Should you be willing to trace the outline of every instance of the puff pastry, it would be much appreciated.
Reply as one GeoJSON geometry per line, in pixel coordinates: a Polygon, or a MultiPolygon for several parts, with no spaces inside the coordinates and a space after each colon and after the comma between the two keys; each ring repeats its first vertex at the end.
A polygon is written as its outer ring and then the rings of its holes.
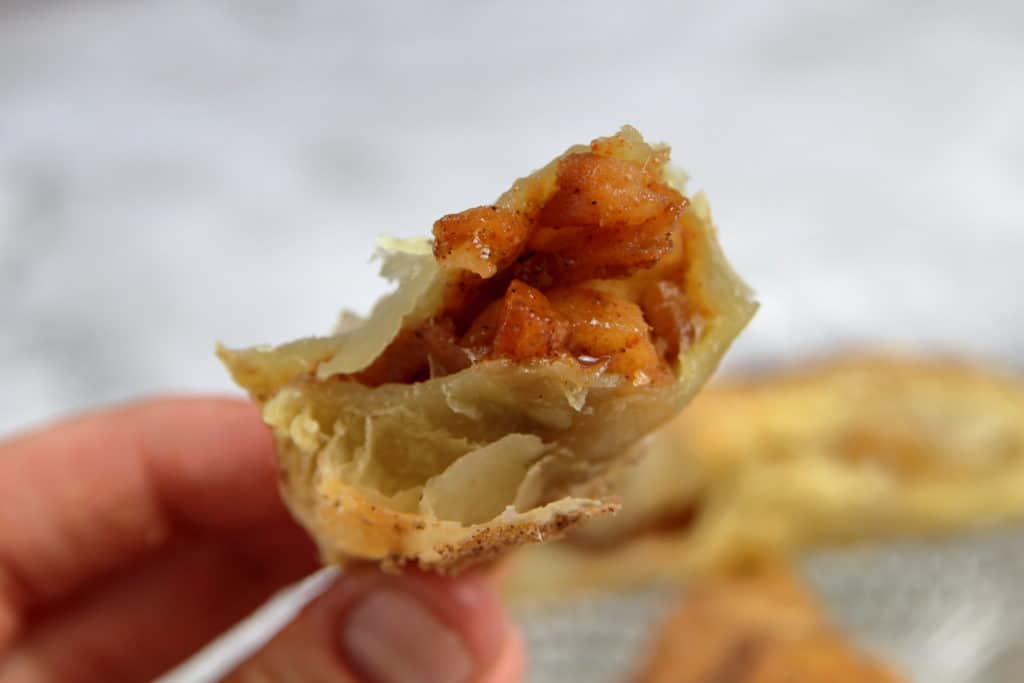
{"type": "Polygon", "coordinates": [[[398,284],[363,321],[348,317],[343,329],[330,336],[303,339],[273,348],[217,349],[233,377],[260,405],[277,441],[283,495],[297,519],[314,535],[326,561],[375,560],[387,567],[410,562],[445,572],[496,556],[510,547],[555,537],[585,519],[615,511],[616,504],[602,496],[601,475],[640,438],[675,415],[699,389],[756,309],[749,290],[735,275],[719,249],[705,196],[685,197],[681,174],[668,167],[669,148],[649,145],[628,126],[615,135],[572,148],[539,171],[517,181],[494,203],[447,216],[434,223],[434,240],[382,240],[382,275],[398,284]]]}

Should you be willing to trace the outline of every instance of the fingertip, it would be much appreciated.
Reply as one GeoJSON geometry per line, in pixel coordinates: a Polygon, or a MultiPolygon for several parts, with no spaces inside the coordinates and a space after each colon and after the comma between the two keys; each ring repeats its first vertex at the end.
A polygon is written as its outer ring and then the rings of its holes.
{"type": "Polygon", "coordinates": [[[488,574],[482,571],[468,571],[454,577],[441,576],[435,573],[412,569],[404,572],[398,578],[406,589],[414,592],[420,601],[429,607],[451,628],[460,634],[472,652],[475,660],[482,665],[490,665],[499,657],[505,645],[510,629],[510,623],[502,603],[488,574]]]}
{"type": "Polygon", "coordinates": [[[245,673],[291,670],[315,681],[328,679],[358,681],[362,683],[466,683],[483,680],[505,683],[522,671],[522,648],[489,581],[480,574],[468,574],[451,579],[413,570],[397,575],[385,575],[375,569],[363,568],[341,575],[268,644],[241,667],[230,680],[249,680],[245,673]]]}
{"type": "MultiPolygon", "coordinates": [[[[401,575],[391,576],[370,568],[361,570],[357,580],[367,581],[366,596],[389,595],[388,600],[369,606],[380,608],[376,614],[383,620],[378,635],[407,656],[429,654],[420,662],[421,668],[435,666],[446,673],[437,680],[460,680],[456,645],[465,653],[474,676],[466,680],[476,680],[480,673],[491,670],[502,655],[512,631],[509,620],[488,576],[480,571],[467,572],[455,577],[447,577],[414,569],[406,569],[401,575]],[[422,645],[423,652],[415,653],[404,647],[403,639],[422,645]]],[[[342,642],[344,646],[346,633],[360,633],[375,615],[361,603],[356,605],[342,622],[342,642]]],[[[345,654],[349,660],[362,654],[349,649],[345,654]]]]}

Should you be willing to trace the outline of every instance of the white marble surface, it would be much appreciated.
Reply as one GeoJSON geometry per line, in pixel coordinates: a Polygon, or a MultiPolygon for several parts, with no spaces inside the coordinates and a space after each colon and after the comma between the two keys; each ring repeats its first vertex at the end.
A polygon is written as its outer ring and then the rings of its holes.
{"type": "Polygon", "coordinates": [[[278,340],[327,329],[342,305],[364,310],[383,288],[367,258],[377,233],[421,234],[443,213],[487,201],[517,177],[574,143],[634,122],[650,137],[670,141],[697,186],[709,190],[728,253],[762,298],[763,309],[732,355],[733,365],[768,362],[843,345],[885,344],[966,352],[1024,366],[1024,269],[1024,5],[1017,2],[628,2],[286,2],[233,0],[59,1],[0,3],[0,378],[0,434],[77,409],[154,392],[232,390],[211,352],[214,339],[234,344],[278,340]]]}
{"type": "Polygon", "coordinates": [[[759,362],[842,344],[880,342],[964,350],[1022,363],[1024,270],[1024,5],[1014,3],[775,2],[771,3],[373,2],[112,1],[35,3],[25,0],[0,6],[0,374],[0,432],[88,406],[157,391],[230,390],[211,354],[212,342],[272,341],[326,329],[341,305],[365,309],[382,288],[367,257],[377,233],[423,234],[438,215],[491,199],[511,180],[573,143],[633,121],[650,136],[674,143],[677,158],[710,194],[729,254],[761,295],[763,310],[733,354],[733,362],[759,362]]]}

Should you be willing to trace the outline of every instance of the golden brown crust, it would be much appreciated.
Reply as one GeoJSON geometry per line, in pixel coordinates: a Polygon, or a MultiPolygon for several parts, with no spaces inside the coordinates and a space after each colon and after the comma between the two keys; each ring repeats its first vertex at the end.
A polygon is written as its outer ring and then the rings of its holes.
{"type": "Polygon", "coordinates": [[[752,575],[721,577],[693,586],[659,631],[649,659],[635,679],[636,683],[897,683],[900,679],[885,667],[853,648],[829,622],[815,599],[799,581],[785,570],[774,568],[752,575]]]}

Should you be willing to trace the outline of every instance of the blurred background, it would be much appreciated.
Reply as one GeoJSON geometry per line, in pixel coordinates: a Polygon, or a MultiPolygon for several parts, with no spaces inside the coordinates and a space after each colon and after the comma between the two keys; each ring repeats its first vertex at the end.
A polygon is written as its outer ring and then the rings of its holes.
{"type": "Polygon", "coordinates": [[[647,137],[673,143],[675,159],[710,196],[726,251],[758,293],[764,307],[729,357],[732,366],[787,359],[840,345],[887,344],[967,353],[1022,364],[1024,268],[1024,7],[1019,3],[850,2],[640,3],[263,1],[36,2],[0,2],[0,374],[0,434],[85,407],[158,391],[234,391],[211,353],[215,339],[236,345],[281,340],[327,330],[342,306],[364,312],[385,287],[369,259],[377,234],[423,235],[440,215],[490,201],[512,182],[571,145],[634,123],[647,137]]]}
{"type": "Polygon", "coordinates": [[[675,159],[710,196],[727,254],[758,293],[763,308],[728,359],[730,368],[764,365],[843,347],[882,346],[962,354],[1024,367],[1024,267],[1024,5],[1016,2],[589,2],[421,2],[222,0],[36,2],[0,2],[0,377],[0,435],[98,404],[156,392],[235,391],[212,354],[216,339],[232,345],[277,341],[327,330],[342,307],[364,312],[385,288],[369,258],[377,234],[423,235],[440,215],[490,201],[520,176],[567,148],[632,122],[649,138],[672,143],[675,159]]]}

